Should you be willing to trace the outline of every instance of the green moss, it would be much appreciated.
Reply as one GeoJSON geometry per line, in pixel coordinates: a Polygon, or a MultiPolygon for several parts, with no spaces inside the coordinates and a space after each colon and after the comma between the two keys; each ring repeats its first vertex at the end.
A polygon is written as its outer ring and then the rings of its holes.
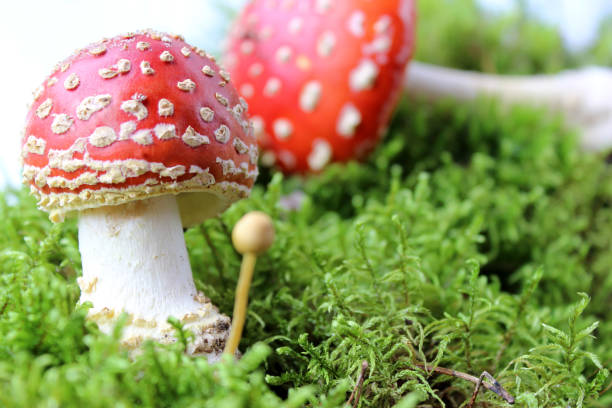
{"type": "MultiPolygon", "coordinates": [[[[332,166],[320,175],[306,180],[263,173],[251,198],[233,206],[222,216],[185,232],[197,284],[226,314],[231,312],[240,259],[231,246],[229,230],[246,210],[266,210],[275,220],[278,241],[257,263],[243,347],[246,355],[237,363],[225,360],[213,366],[182,354],[183,345],[158,346],[150,344],[132,362],[117,344],[121,327],[110,337],[85,320],[86,307],[77,306],[80,262],[75,221],[53,226],[25,191],[5,190],[0,196],[0,368],[0,407],[154,406],[159,407],[342,407],[354,386],[364,359],[370,367],[364,382],[360,407],[462,406],[472,393],[473,384],[460,379],[426,372],[415,363],[426,363],[477,375],[486,369],[517,399],[517,407],[611,407],[608,370],[612,363],[612,244],[612,170],[601,157],[580,153],[573,133],[566,130],[560,119],[526,108],[500,110],[493,101],[483,100],[473,104],[402,102],[383,144],[367,163],[332,166]],[[281,196],[296,191],[305,191],[305,201],[297,211],[289,211],[278,205],[281,196]]],[[[419,48],[419,55],[428,60],[466,68],[527,72],[571,66],[554,33],[539,26],[517,31],[521,41],[503,42],[507,17],[482,25],[472,1],[421,1],[421,37],[430,39],[431,49],[419,48]],[[447,6],[455,13],[438,13],[447,6]],[[522,47],[531,38],[538,43],[522,47]],[[440,45],[452,40],[453,48],[440,45]]],[[[477,400],[480,406],[508,406],[496,394],[482,390],[477,400]]]]}
{"type": "MultiPolygon", "coordinates": [[[[273,176],[269,185],[257,187],[252,198],[235,205],[221,217],[187,231],[186,237],[197,283],[225,313],[230,313],[240,259],[231,247],[228,232],[243,212],[257,208],[273,215],[279,236],[274,246],[257,264],[243,348],[248,351],[241,363],[224,362],[215,366],[181,355],[182,346],[150,346],[132,363],[118,347],[117,336],[105,336],[84,320],[86,309],[75,305],[79,293],[74,279],[81,272],[74,222],[52,226],[23,191],[6,191],[0,204],[2,236],[0,306],[0,406],[100,406],[117,405],[172,406],[342,406],[356,380],[363,359],[371,364],[360,406],[389,406],[420,401],[457,407],[471,395],[473,384],[459,379],[427,374],[414,362],[426,362],[477,375],[487,369],[524,406],[607,406],[611,397],[596,401],[612,359],[610,310],[612,287],[610,249],[612,172],[599,157],[578,153],[573,137],[558,120],[529,109],[499,110],[488,100],[472,105],[402,103],[386,141],[367,163],[333,167],[308,181],[273,176]],[[297,212],[279,207],[280,197],[297,189],[307,192],[305,202],[297,212]]],[[[483,391],[478,400],[498,407],[505,404],[495,394],[483,391]]]]}

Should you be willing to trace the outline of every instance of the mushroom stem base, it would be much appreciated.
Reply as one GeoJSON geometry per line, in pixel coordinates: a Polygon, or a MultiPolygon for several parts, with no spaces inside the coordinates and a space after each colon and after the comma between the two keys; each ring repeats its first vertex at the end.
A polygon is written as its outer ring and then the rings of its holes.
{"type": "Polygon", "coordinates": [[[229,331],[230,319],[220,313],[204,295],[196,290],[187,253],[178,207],[175,196],[167,195],[116,206],[102,207],[82,212],[79,221],[79,245],[82,261],[83,275],[78,281],[81,291],[80,303],[89,302],[93,305],[87,318],[96,322],[102,331],[111,333],[121,313],[127,313],[127,320],[122,333],[122,343],[131,350],[138,350],[143,341],[150,340],[162,343],[176,342],[175,329],[166,321],[170,315],[182,321],[185,329],[193,332],[195,337],[187,349],[188,354],[207,355],[210,361],[217,359],[223,350],[229,331]]]}

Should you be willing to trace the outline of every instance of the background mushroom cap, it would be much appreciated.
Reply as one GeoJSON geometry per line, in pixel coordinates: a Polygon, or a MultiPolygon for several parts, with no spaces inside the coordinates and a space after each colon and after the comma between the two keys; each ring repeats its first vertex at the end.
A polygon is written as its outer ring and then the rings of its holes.
{"type": "Polygon", "coordinates": [[[224,61],[230,71],[239,91],[250,105],[256,135],[266,152],[262,157],[264,164],[272,157],[285,172],[319,171],[330,161],[345,161],[355,158],[362,158],[374,148],[384,131],[401,92],[402,76],[413,50],[415,16],[413,0],[361,0],[338,2],[325,0],[281,1],[254,0],[247,5],[233,26],[224,61]]]}
{"type": "Polygon", "coordinates": [[[106,205],[116,205],[161,194],[177,194],[183,225],[190,225],[221,212],[233,202],[248,195],[257,175],[257,146],[247,114],[247,104],[237,93],[226,73],[203,51],[185,43],[182,38],[152,31],[143,31],[104,40],[80,50],[58,65],[36,93],[34,102],[28,113],[23,141],[24,180],[39,199],[39,207],[51,213],[51,219],[58,222],[67,212],[106,205]]]}

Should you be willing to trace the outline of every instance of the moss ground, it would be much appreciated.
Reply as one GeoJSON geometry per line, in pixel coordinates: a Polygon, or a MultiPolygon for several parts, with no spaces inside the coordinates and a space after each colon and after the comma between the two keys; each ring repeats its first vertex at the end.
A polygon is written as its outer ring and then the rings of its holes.
{"type": "MultiPolygon", "coordinates": [[[[307,180],[263,173],[252,197],[232,207],[224,215],[185,232],[197,285],[226,313],[230,314],[240,258],[231,247],[229,231],[244,212],[258,209],[274,217],[278,240],[270,251],[259,259],[251,292],[251,304],[242,347],[246,355],[237,363],[226,361],[213,365],[182,355],[183,345],[159,346],[151,344],[132,362],[118,346],[117,335],[106,336],[85,320],[86,307],[77,305],[80,264],[74,220],[53,226],[24,191],[5,190],[0,196],[0,385],[0,407],[302,407],[343,407],[358,379],[362,361],[369,362],[359,407],[465,407],[474,385],[459,378],[426,372],[419,364],[444,367],[475,375],[488,370],[522,407],[612,407],[609,370],[612,365],[612,169],[603,157],[579,152],[575,133],[566,129],[560,119],[530,108],[499,109],[493,101],[481,100],[471,106],[403,100],[383,144],[367,163],[331,167],[322,174],[307,180]],[[278,205],[282,196],[297,191],[306,193],[302,207],[292,212],[278,205]]],[[[552,69],[540,54],[546,51],[563,67],[572,64],[556,46],[558,38],[551,32],[545,45],[533,44],[516,59],[498,66],[497,71],[552,69]]],[[[481,58],[465,61],[457,56],[420,51],[421,58],[469,68],[481,58]]],[[[422,35],[445,1],[423,2],[422,35]]],[[[475,406],[500,407],[509,405],[491,391],[481,391],[475,406]]],[[[451,3],[466,22],[476,11],[471,0],[451,3]]],[[[496,48],[473,34],[471,45],[496,48]]],[[[462,38],[470,36],[469,22],[462,38]]],[[[441,21],[440,36],[447,30],[441,21]]]]}

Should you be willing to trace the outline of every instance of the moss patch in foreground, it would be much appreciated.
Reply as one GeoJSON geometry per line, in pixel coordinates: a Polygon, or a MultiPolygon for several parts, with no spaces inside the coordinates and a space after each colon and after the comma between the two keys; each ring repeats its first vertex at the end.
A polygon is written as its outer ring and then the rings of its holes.
{"type": "MultiPolygon", "coordinates": [[[[69,406],[342,407],[357,380],[362,360],[370,365],[360,402],[361,407],[416,406],[420,403],[453,408],[470,398],[474,385],[460,379],[424,372],[415,362],[438,365],[476,375],[488,370],[516,399],[519,407],[611,406],[610,392],[599,395],[610,382],[606,368],[612,364],[611,292],[612,170],[600,157],[579,153],[572,135],[555,119],[528,108],[502,112],[486,100],[473,105],[402,103],[386,140],[368,163],[333,167],[308,181],[264,174],[252,197],[234,206],[222,216],[187,231],[186,238],[197,284],[226,314],[231,312],[240,259],[231,246],[228,231],[247,210],[264,210],[274,217],[278,238],[271,250],[258,261],[251,293],[251,303],[242,349],[247,351],[239,364],[225,361],[215,366],[182,355],[182,345],[145,347],[145,352],[132,363],[118,347],[117,336],[105,336],[85,320],[86,308],[76,306],[80,265],[74,221],[52,226],[24,191],[5,191],[0,204],[0,407],[69,406]],[[290,212],[279,207],[281,195],[303,190],[307,196],[300,210],[290,212]]],[[[507,406],[497,395],[482,390],[477,401],[482,406],[507,406]]]]}

